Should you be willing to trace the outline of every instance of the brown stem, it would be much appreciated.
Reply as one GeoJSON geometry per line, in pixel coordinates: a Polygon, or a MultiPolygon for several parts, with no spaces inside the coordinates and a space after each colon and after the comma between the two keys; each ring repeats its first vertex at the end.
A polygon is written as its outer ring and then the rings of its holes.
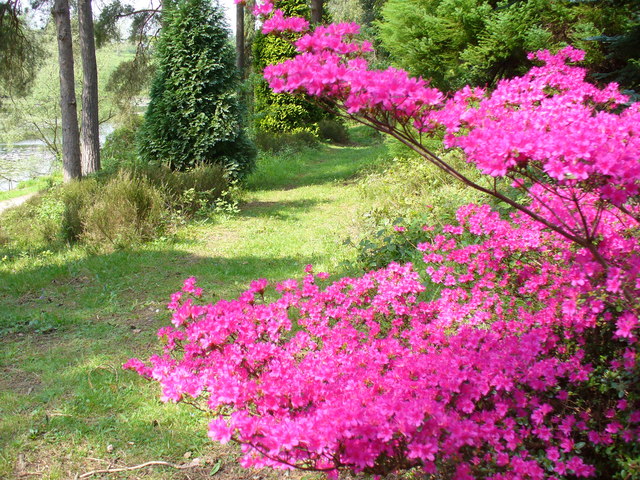
{"type": "Polygon", "coordinates": [[[76,475],[75,479],[81,479],[104,473],[112,473],[130,471],[136,470],[153,466],[165,466],[181,470],[193,468],[201,465],[201,464],[198,458],[193,461],[184,465],[179,465],[163,461],[152,461],[129,467],[125,467],[111,468],[96,470],[84,473],[80,475],[76,475]]]}
{"type": "Polygon", "coordinates": [[[567,239],[588,250],[597,262],[601,264],[603,268],[608,269],[608,263],[598,251],[596,246],[587,239],[583,238],[557,226],[525,206],[496,191],[489,189],[478,184],[461,173],[428,149],[421,145],[414,142],[410,136],[406,136],[389,126],[384,124],[369,116],[357,117],[344,113],[343,116],[347,116],[362,124],[367,125],[392,136],[439,168],[468,186],[502,201],[552,230],[567,239]]]}

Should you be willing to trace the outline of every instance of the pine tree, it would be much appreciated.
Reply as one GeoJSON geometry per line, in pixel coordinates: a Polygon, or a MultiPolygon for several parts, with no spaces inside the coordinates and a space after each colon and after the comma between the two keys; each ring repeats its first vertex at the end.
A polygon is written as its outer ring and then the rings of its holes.
{"type": "Polygon", "coordinates": [[[60,90],[60,98],[63,153],[63,177],[65,182],[81,177],[81,161],[80,142],[75,89],[74,66],[69,0],[54,0],[52,12],[56,26],[58,45],[58,55],[60,90]]]}
{"type": "Polygon", "coordinates": [[[157,48],[156,61],[158,68],[151,88],[150,101],[139,135],[139,152],[143,160],[167,164],[173,169],[184,170],[197,165],[215,163],[224,166],[234,177],[242,176],[250,170],[255,161],[255,149],[246,135],[242,122],[243,113],[237,92],[238,76],[235,64],[235,53],[221,8],[205,0],[180,0],[175,3],[165,5],[163,24],[157,48]]]}

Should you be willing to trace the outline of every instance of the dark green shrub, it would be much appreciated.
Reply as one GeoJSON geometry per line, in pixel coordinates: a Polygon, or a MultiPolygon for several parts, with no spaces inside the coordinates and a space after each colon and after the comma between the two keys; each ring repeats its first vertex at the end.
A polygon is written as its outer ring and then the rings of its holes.
{"type": "Polygon", "coordinates": [[[259,150],[272,153],[287,150],[295,151],[307,147],[313,147],[318,145],[318,138],[313,134],[307,131],[300,131],[295,133],[283,133],[281,134],[269,132],[258,132],[255,137],[255,142],[259,150]]]}
{"type": "Polygon", "coordinates": [[[224,23],[224,15],[221,7],[204,0],[180,0],[165,5],[163,27],[158,41],[156,60],[157,68],[150,94],[150,103],[138,136],[139,152],[143,160],[152,163],[169,165],[172,170],[183,170],[205,164],[219,164],[236,177],[244,176],[254,165],[256,152],[243,127],[243,113],[239,101],[237,72],[235,66],[235,51],[229,40],[229,33],[224,23]]]}
{"type": "Polygon", "coordinates": [[[229,212],[234,203],[235,188],[222,165],[205,165],[183,172],[173,171],[167,166],[154,166],[139,163],[125,164],[116,170],[108,169],[92,177],[56,186],[21,205],[2,214],[0,244],[12,246],[19,250],[59,248],[69,244],[80,243],[99,249],[121,248],[151,240],[174,226],[175,222],[197,215],[208,215],[213,211],[229,212]]]}
{"type": "Polygon", "coordinates": [[[318,134],[319,138],[341,145],[347,145],[350,140],[349,133],[343,122],[331,119],[323,119],[318,124],[318,134]]]}
{"type": "MultiPolygon", "coordinates": [[[[317,123],[327,115],[323,110],[303,99],[287,94],[274,93],[262,77],[262,72],[267,65],[280,63],[292,57],[297,53],[292,41],[300,35],[294,36],[290,34],[282,34],[282,36],[257,34],[253,43],[253,50],[254,68],[257,74],[255,79],[254,94],[254,124],[256,132],[279,133],[290,133],[307,132],[317,134],[317,123]]],[[[274,2],[276,8],[281,9],[286,16],[299,16],[309,18],[310,11],[306,0],[278,0],[274,2]]]]}
{"type": "MultiPolygon", "coordinates": [[[[597,80],[610,82],[615,81],[630,91],[624,92],[632,95],[632,101],[640,101],[640,2],[636,0],[621,0],[621,7],[627,7],[625,26],[622,33],[613,35],[602,35],[590,38],[590,40],[598,42],[605,51],[606,67],[593,75],[597,80]]],[[[581,3],[588,3],[587,0],[575,0],[581,3]]]]}

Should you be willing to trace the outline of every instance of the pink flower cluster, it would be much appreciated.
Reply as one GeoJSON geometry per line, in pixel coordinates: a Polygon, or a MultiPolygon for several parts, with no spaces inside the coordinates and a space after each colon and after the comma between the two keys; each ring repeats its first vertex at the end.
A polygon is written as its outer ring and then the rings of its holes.
{"type": "Polygon", "coordinates": [[[271,17],[264,21],[261,32],[264,34],[268,34],[276,32],[294,32],[298,33],[307,31],[309,27],[309,22],[305,19],[301,17],[285,17],[281,10],[278,9],[273,12],[271,17]]]}
{"type": "Polygon", "coordinates": [[[522,171],[533,168],[538,169],[562,185],[589,185],[590,189],[599,188],[604,197],[618,204],[625,203],[628,198],[637,195],[640,181],[640,105],[634,105],[619,113],[617,109],[629,99],[620,93],[615,83],[601,89],[585,81],[586,71],[582,68],[570,66],[566,62],[581,60],[584,53],[567,46],[554,56],[545,51],[530,55],[530,58],[545,62],[544,66],[532,68],[525,76],[501,81],[490,94],[468,89],[458,93],[438,112],[429,113],[429,121],[438,121],[446,126],[448,134],[445,141],[448,145],[461,147],[467,155],[484,173],[494,176],[503,176],[512,171],[522,171]]]}

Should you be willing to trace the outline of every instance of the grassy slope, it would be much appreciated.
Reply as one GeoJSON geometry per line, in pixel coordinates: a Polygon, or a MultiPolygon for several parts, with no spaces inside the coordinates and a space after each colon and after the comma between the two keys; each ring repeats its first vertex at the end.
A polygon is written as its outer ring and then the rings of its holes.
{"type": "MultiPolygon", "coordinates": [[[[169,321],[164,309],[169,294],[178,288],[185,277],[195,274],[211,299],[235,297],[251,280],[262,276],[272,280],[300,276],[305,263],[336,274],[345,273],[345,264],[355,253],[342,244],[360,201],[356,189],[348,179],[383,152],[380,146],[344,148],[327,147],[298,154],[261,159],[258,169],[249,182],[246,202],[237,216],[211,224],[191,225],[182,230],[174,243],[158,242],[136,250],[94,256],[78,248],[59,253],[44,252],[34,256],[22,256],[16,252],[0,252],[0,442],[0,478],[17,478],[21,472],[40,473],[43,479],[73,478],[74,474],[114,465],[132,465],[151,460],[183,462],[186,453],[208,459],[208,468],[188,471],[190,479],[205,478],[219,459],[222,467],[215,477],[224,480],[254,478],[255,474],[238,469],[234,461],[236,449],[212,444],[206,438],[205,420],[185,406],[160,405],[156,388],[128,372],[121,371],[120,366],[130,355],[145,356],[156,352],[155,330],[169,321]]],[[[120,474],[116,478],[188,478],[169,468],[155,468],[120,474]]],[[[265,473],[260,478],[281,478],[284,474],[265,473]]]]}
{"type": "Polygon", "coordinates": [[[26,195],[31,193],[35,193],[43,190],[49,187],[53,184],[61,181],[61,175],[57,174],[50,176],[35,178],[21,182],[18,184],[17,188],[7,191],[0,192],[0,201],[11,199],[26,195]]]}

